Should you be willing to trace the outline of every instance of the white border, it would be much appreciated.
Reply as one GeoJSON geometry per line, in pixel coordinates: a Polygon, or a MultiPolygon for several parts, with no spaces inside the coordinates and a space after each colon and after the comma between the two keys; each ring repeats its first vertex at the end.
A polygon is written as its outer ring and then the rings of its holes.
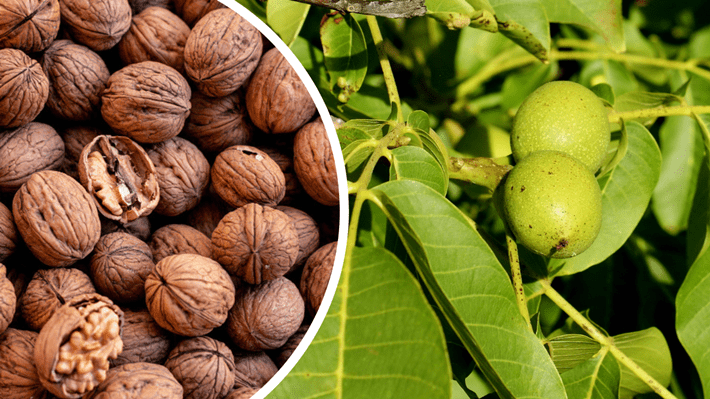
{"type": "Polygon", "coordinates": [[[259,30],[284,56],[294,69],[303,82],[315,103],[326,129],[335,160],[338,182],[340,206],[338,241],[333,271],[320,308],[301,342],[287,361],[271,379],[254,395],[251,399],[264,399],[286,376],[296,364],[310,344],[321,325],[332,302],[342,270],[347,237],[349,209],[346,173],[342,154],[334,125],[327,107],[316,86],[301,63],[290,49],[272,29],[250,11],[235,0],[218,0],[223,4],[235,11],[259,30]]]}

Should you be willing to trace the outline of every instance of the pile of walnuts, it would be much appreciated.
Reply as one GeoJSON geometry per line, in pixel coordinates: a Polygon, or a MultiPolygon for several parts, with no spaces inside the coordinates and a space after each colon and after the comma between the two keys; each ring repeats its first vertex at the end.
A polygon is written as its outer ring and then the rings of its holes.
{"type": "Polygon", "coordinates": [[[338,187],[333,155],[323,123],[306,88],[284,57],[253,25],[215,0],[15,0],[2,0],[0,12],[0,398],[89,398],[109,396],[140,398],[249,398],[277,372],[300,342],[321,303],[333,267],[338,229],[338,187]]]}

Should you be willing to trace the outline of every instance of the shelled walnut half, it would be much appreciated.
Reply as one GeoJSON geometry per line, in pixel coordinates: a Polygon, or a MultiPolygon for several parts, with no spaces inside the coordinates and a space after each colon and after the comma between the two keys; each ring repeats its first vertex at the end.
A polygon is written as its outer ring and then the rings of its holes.
{"type": "Polygon", "coordinates": [[[79,163],[79,176],[83,185],[93,197],[101,214],[109,219],[126,223],[151,213],[159,201],[159,188],[155,167],[144,149],[128,137],[118,136],[99,135],[85,147],[80,156],[79,163]]]}

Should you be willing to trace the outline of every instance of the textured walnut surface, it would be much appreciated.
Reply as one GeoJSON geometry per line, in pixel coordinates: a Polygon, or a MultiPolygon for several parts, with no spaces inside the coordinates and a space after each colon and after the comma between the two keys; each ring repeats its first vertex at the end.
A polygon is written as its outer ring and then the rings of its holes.
{"type": "Polygon", "coordinates": [[[297,233],[299,242],[299,251],[295,262],[290,271],[292,271],[299,266],[303,265],[307,259],[318,247],[320,243],[320,236],[318,226],[315,220],[304,211],[288,206],[279,206],[275,209],[282,211],[291,218],[297,233]]]}
{"type": "Polygon", "coordinates": [[[339,202],[338,184],[335,161],[325,127],[321,119],[317,118],[300,129],[294,138],[294,167],[299,180],[307,193],[314,199],[325,206],[336,206],[339,202]]]}
{"type": "Polygon", "coordinates": [[[174,0],[175,6],[178,13],[188,25],[193,26],[206,14],[213,10],[226,7],[224,4],[217,0],[174,0]]]}
{"type": "Polygon", "coordinates": [[[149,244],[155,261],[157,262],[170,255],[183,254],[196,254],[210,258],[212,253],[211,240],[206,236],[196,229],[188,225],[180,224],[169,224],[158,229],[152,235],[149,244]]]}
{"type": "Polygon", "coordinates": [[[63,162],[65,147],[60,135],[49,125],[38,122],[31,122],[18,128],[0,132],[0,191],[9,192],[15,192],[35,172],[48,169],[58,169],[63,162]]]}
{"type": "Polygon", "coordinates": [[[238,90],[231,94],[221,97],[210,97],[195,90],[191,99],[191,113],[187,121],[182,135],[193,142],[203,151],[211,153],[218,153],[231,146],[247,144],[251,139],[254,128],[248,117],[244,100],[245,94],[244,90],[238,90]]]}
{"type": "Polygon", "coordinates": [[[117,44],[130,27],[131,19],[131,10],[128,0],[60,0],[62,22],[74,40],[91,48],[96,51],[106,50],[117,44]]]}
{"type": "Polygon", "coordinates": [[[8,207],[1,203],[0,204],[0,262],[4,261],[9,256],[14,252],[17,246],[19,237],[13,220],[12,213],[8,207]]]}
{"type": "Polygon", "coordinates": [[[13,319],[16,309],[17,299],[13,283],[8,279],[6,267],[2,264],[0,264],[0,333],[4,332],[9,326],[13,319]]]}
{"type": "Polygon", "coordinates": [[[235,372],[235,386],[240,387],[260,388],[269,381],[278,370],[278,368],[267,354],[262,351],[256,352],[242,351],[238,350],[233,352],[234,356],[235,372]]]}
{"type": "Polygon", "coordinates": [[[321,304],[331,276],[336,254],[337,242],[333,242],[323,246],[313,253],[307,260],[302,273],[300,284],[300,291],[305,300],[308,311],[311,316],[315,315],[321,304]]]}
{"type": "Polygon", "coordinates": [[[0,129],[7,128],[16,128],[34,120],[45,106],[49,93],[49,82],[39,63],[20,50],[10,48],[0,49],[0,129]]]}
{"type": "Polygon", "coordinates": [[[183,399],[183,387],[166,367],[161,365],[143,362],[137,362],[114,367],[107,372],[106,379],[82,399],[98,399],[111,398],[134,399],[183,399]]]}
{"type": "Polygon", "coordinates": [[[122,353],[117,358],[110,361],[112,366],[116,366],[124,364],[142,362],[161,364],[165,361],[171,348],[172,335],[168,332],[160,327],[150,314],[147,309],[143,309],[133,310],[124,308],[124,323],[122,333],[123,349],[122,353]]]}
{"type": "Polygon", "coordinates": [[[87,124],[80,124],[71,126],[59,130],[59,134],[64,142],[65,149],[63,162],[59,170],[67,174],[79,182],[80,180],[78,173],[78,165],[81,152],[85,146],[91,142],[95,137],[106,133],[100,127],[87,124]]]}
{"type": "Polygon", "coordinates": [[[249,399],[253,397],[258,391],[258,389],[247,387],[241,387],[231,391],[224,399],[249,399]]]}
{"type": "Polygon", "coordinates": [[[88,255],[100,237],[100,221],[94,201],[79,183],[67,175],[56,171],[41,171],[33,174],[16,193],[13,200],[13,216],[18,230],[23,239],[36,258],[48,266],[67,266],[88,255]]]}
{"type": "Polygon", "coordinates": [[[11,47],[30,53],[41,51],[47,48],[56,37],[58,33],[60,24],[60,8],[58,0],[4,0],[0,5],[0,48],[11,47]]]}
{"type": "Polygon", "coordinates": [[[310,324],[302,324],[296,332],[288,339],[284,345],[277,349],[271,352],[273,360],[277,367],[281,368],[292,355],[295,350],[301,342],[306,333],[310,327],[310,324]]]}
{"type": "Polygon", "coordinates": [[[224,397],[233,386],[235,380],[233,355],[229,348],[224,343],[209,337],[196,337],[183,340],[171,351],[165,365],[183,386],[185,399],[218,399],[224,397]]]}
{"type": "Polygon", "coordinates": [[[302,198],[304,191],[297,177],[294,169],[292,148],[293,144],[291,140],[287,148],[283,147],[265,146],[260,146],[259,148],[270,156],[279,166],[284,175],[285,181],[285,195],[278,205],[289,205],[298,203],[302,198]]]}
{"type": "Polygon", "coordinates": [[[46,389],[40,384],[33,357],[33,352],[38,333],[30,331],[8,328],[0,337],[0,395],[6,399],[17,399],[40,398],[46,389]]]}

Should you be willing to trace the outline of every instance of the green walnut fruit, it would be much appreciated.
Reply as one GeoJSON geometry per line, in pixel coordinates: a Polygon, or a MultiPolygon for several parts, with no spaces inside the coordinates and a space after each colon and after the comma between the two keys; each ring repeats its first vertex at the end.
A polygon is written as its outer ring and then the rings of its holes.
{"type": "Polygon", "coordinates": [[[592,172],[578,160],[564,153],[556,151],[539,151],[529,155],[515,165],[498,188],[497,196],[508,225],[518,242],[534,253],[553,258],[567,258],[580,254],[592,244],[600,230],[602,219],[602,200],[600,188],[592,172]]]}
{"type": "Polygon", "coordinates": [[[569,81],[554,81],[542,85],[526,98],[516,113],[511,134],[511,148],[516,161],[520,161],[530,154],[542,150],[552,150],[564,152],[580,160],[593,173],[597,171],[603,163],[610,140],[610,127],[606,109],[603,103],[592,91],[577,83],[569,81]]]}

